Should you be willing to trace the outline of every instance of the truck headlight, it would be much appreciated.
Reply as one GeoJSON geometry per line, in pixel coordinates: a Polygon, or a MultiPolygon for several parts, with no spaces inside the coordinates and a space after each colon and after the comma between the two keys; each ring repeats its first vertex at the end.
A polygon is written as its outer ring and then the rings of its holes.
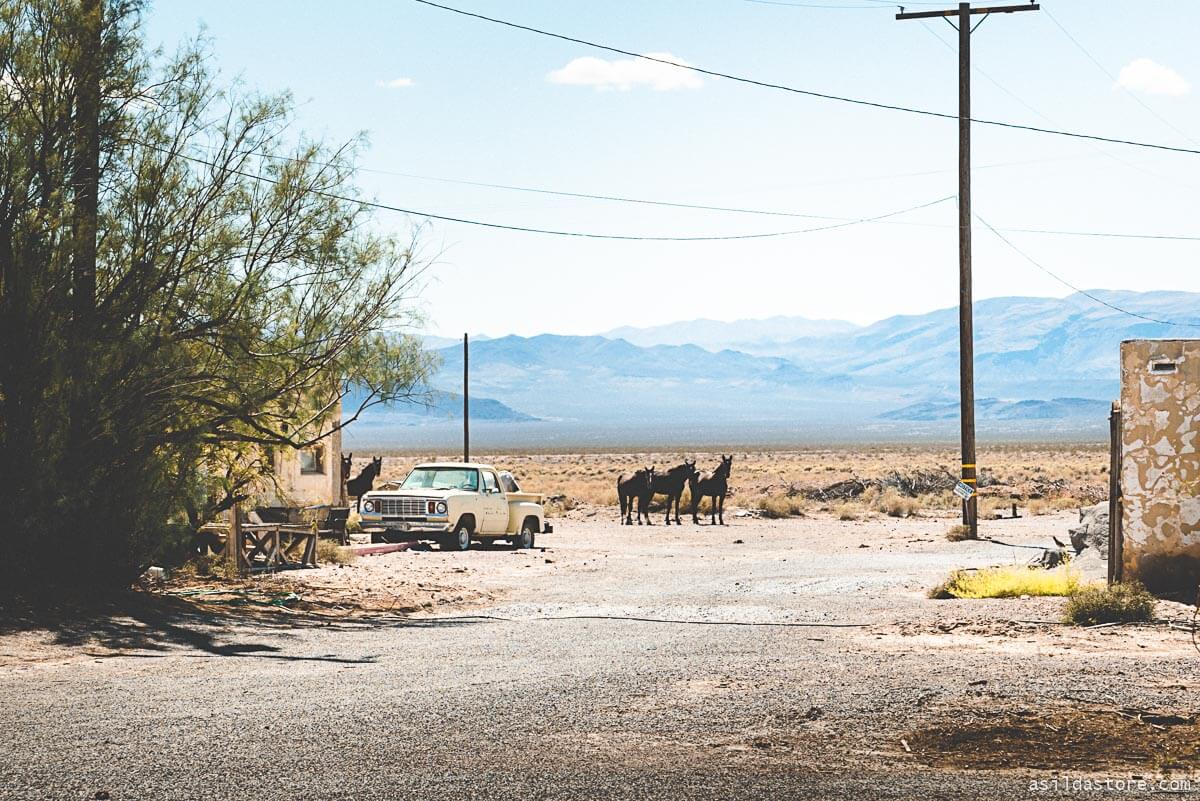
{"type": "Polygon", "coordinates": [[[441,515],[445,515],[448,510],[447,504],[443,501],[437,503],[435,509],[437,514],[441,515]]]}
{"type": "Polygon", "coordinates": [[[363,511],[367,513],[373,513],[375,510],[375,506],[374,501],[368,500],[363,503],[363,511]]]}

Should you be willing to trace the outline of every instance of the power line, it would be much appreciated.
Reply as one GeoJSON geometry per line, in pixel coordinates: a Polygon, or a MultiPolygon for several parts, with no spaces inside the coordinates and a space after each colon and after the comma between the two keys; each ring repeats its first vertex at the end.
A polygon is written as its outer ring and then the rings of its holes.
{"type": "MultiPolygon", "coordinates": [[[[359,199],[315,189],[305,189],[306,192],[331,199],[424,218],[487,228],[565,237],[627,241],[722,241],[763,239],[830,230],[882,220],[927,208],[954,199],[952,195],[902,209],[891,211],[879,215],[854,219],[810,228],[752,234],[700,236],[648,236],[603,234],[588,232],[568,231],[502,224],[427,212],[359,199]]],[[[283,185],[282,181],[270,177],[220,165],[208,160],[175,152],[176,156],[211,168],[274,185],[283,185]]],[[[157,146],[141,143],[146,146],[164,153],[173,152],[157,146]]]]}
{"type": "Polygon", "coordinates": [[[1196,143],[1194,138],[1180,129],[1168,120],[1136,94],[1120,83],[1119,79],[1114,75],[1095,57],[1084,46],[1048,9],[1044,9],[1047,16],[1053,23],[1080,52],[1108,78],[1126,94],[1162,123],[1189,142],[1196,143]]]}
{"type": "MultiPolygon", "coordinates": [[[[1049,125],[1057,127],[1058,123],[1002,84],[983,69],[973,64],[972,69],[1009,97],[1049,125]]],[[[1179,184],[1178,181],[1138,165],[1104,149],[1089,141],[1088,145],[1099,155],[1130,169],[1158,179],[1179,184]]],[[[923,20],[919,20],[927,31],[953,53],[955,48],[923,20]]]]}
{"type": "Polygon", "coordinates": [[[1101,298],[1094,294],[1071,283],[1046,267],[1017,246],[997,229],[976,213],[973,216],[1011,249],[1039,270],[1045,273],[1060,283],[1078,293],[1110,309],[1129,316],[1158,324],[1174,327],[1195,328],[1200,328],[1200,324],[1164,320],[1123,308],[1101,298]]]}
{"type": "Polygon", "coordinates": [[[785,2],[782,0],[745,0],[745,2],[768,5],[809,8],[831,9],[844,10],[878,10],[881,6],[873,5],[847,5],[825,4],[794,2],[785,2]]]}
{"type": "MultiPolygon", "coordinates": [[[[499,190],[583,199],[727,213],[814,219],[846,223],[878,222],[896,225],[939,228],[950,228],[955,226],[933,223],[926,223],[878,218],[861,218],[811,214],[777,210],[708,205],[561,190],[410,173],[362,167],[355,167],[358,171],[377,174],[499,190]]],[[[1200,241],[1200,235],[1174,234],[1153,234],[1059,229],[1003,227],[997,230],[1018,233],[1082,237],[1169,241],[1200,241]]],[[[271,160],[310,164],[324,167],[335,166],[329,163],[274,154],[246,152],[240,154],[271,160]]],[[[1038,159],[1027,162],[1012,162],[990,165],[981,165],[976,168],[1009,166],[1013,164],[1038,163],[1052,159],[1038,159]]],[[[907,177],[943,173],[947,170],[939,170],[888,177],[907,177]]],[[[784,235],[797,232],[781,232],[773,235],[784,235]]],[[[216,147],[208,147],[209,151],[217,151],[216,147]]],[[[811,230],[827,230],[820,227],[811,230]]]]}
{"type": "MultiPolygon", "coordinates": [[[[427,0],[411,0],[416,3],[466,17],[627,56],[750,85],[806,96],[884,110],[896,111],[941,119],[959,121],[958,115],[802,89],[782,84],[758,80],[681,63],[590,41],[464,10],[427,0]]],[[[1200,155],[1200,149],[1196,149],[1061,130],[986,119],[970,118],[972,123],[1009,129],[1165,151],[1200,155]]]]}

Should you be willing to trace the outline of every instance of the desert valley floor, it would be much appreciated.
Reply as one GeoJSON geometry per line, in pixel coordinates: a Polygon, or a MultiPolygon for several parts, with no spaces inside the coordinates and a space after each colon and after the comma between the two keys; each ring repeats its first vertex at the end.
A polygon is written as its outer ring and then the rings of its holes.
{"type": "MultiPolygon", "coordinates": [[[[282,590],[316,597],[336,590],[394,600],[371,615],[315,614],[160,601],[85,622],[6,623],[0,645],[0,786],[11,799],[774,798],[972,798],[1130,795],[1128,788],[1083,782],[1180,782],[1200,767],[1196,693],[1200,661],[1189,630],[1191,607],[1161,602],[1157,624],[1086,629],[1061,625],[1061,598],[933,601],[925,593],[952,569],[1022,562],[1035,552],[984,542],[948,542],[949,519],[929,516],[841,521],[824,514],[779,521],[732,517],[730,526],[622,527],[608,513],[584,513],[521,553],[499,546],[457,553],[425,548],[360,558],[355,564],[254,580],[263,598],[282,590]]],[[[1045,544],[1072,523],[1071,513],[988,523],[989,534],[1010,544],[1045,544]]],[[[1081,560],[1079,567],[1098,579],[1100,564],[1081,560]]]]}

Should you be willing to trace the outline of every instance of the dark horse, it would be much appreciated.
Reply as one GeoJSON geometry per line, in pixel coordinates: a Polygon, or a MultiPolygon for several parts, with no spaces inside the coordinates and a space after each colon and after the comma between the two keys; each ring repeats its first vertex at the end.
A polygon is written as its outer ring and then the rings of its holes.
{"type": "Polygon", "coordinates": [[[723,456],[720,464],[712,473],[703,472],[695,473],[689,481],[689,487],[691,495],[691,507],[693,523],[699,523],[697,512],[702,497],[709,497],[713,499],[711,506],[712,524],[726,525],[723,519],[723,509],[725,498],[728,492],[728,481],[731,471],[733,459],[733,455],[723,456]]]}
{"type": "Polygon", "coordinates": [[[341,481],[344,483],[348,481],[350,476],[350,472],[352,468],[353,453],[349,454],[344,454],[340,457],[341,473],[340,471],[341,481]]]}
{"type": "Polygon", "coordinates": [[[645,515],[647,524],[651,524],[648,508],[651,495],[651,489],[654,478],[654,467],[650,466],[632,473],[622,473],[617,480],[617,489],[620,505],[622,525],[633,525],[632,515],[635,499],[637,502],[637,524],[642,526],[642,516],[645,515]]]}
{"type": "Polygon", "coordinates": [[[358,476],[347,481],[347,496],[356,498],[356,510],[359,509],[362,495],[372,490],[374,481],[381,472],[382,464],[382,457],[372,459],[370,463],[362,470],[358,476]]]}
{"type": "Polygon", "coordinates": [[[675,524],[680,525],[679,508],[682,493],[685,485],[696,473],[694,460],[690,461],[685,460],[682,464],[672,468],[663,475],[655,475],[651,481],[650,500],[655,494],[667,495],[667,502],[665,524],[671,525],[671,509],[673,503],[674,507],[675,524]]]}

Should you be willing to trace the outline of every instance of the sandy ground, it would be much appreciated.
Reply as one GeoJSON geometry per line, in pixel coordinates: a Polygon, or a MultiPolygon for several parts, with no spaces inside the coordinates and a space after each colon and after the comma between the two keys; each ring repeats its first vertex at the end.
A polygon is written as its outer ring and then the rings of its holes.
{"type": "MultiPolygon", "coordinates": [[[[944,539],[951,520],[920,518],[839,522],[827,516],[780,521],[734,518],[729,526],[621,527],[611,515],[583,513],[523,553],[499,547],[459,553],[419,550],[378,556],[285,579],[299,596],[337,585],[396,599],[393,614],[334,620],[287,612],[176,608],[114,616],[103,625],[8,632],[0,643],[0,795],[6,798],[278,798],[869,798],[1126,797],[1132,782],[1200,783],[1200,730],[1196,724],[1200,661],[1185,625],[1191,608],[1163,602],[1159,624],[1082,630],[1058,624],[1062,599],[931,601],[924,592],[953,569],[1025,561],[1034,551],[944,539]]],[[[988,523],[985,532],[1012,544],[1045,544],[1071,524],[1071,514],[988,523]]],[[[1098,577],[1101,563],[1081,560],[1081,568],[1098,577]]]]}

